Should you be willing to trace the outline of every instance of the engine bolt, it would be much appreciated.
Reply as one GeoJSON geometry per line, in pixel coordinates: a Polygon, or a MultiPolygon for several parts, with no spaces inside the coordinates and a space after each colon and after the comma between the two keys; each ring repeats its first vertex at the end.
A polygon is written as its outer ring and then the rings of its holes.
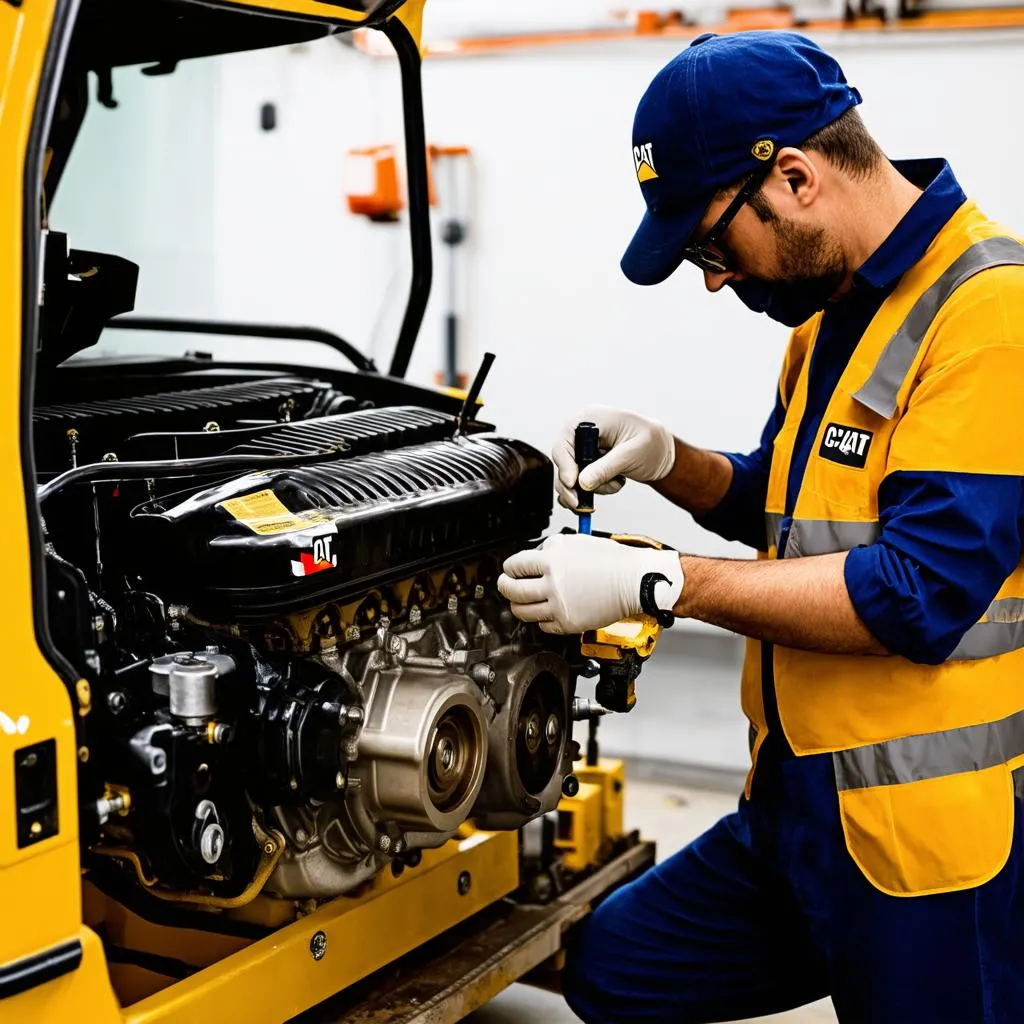
{"type": "Polygon", "coordinates": [[[403,663],[408,655],[408,642],[403,638],[391,633],[388,640],[387,651],[394,659],[403,663]]]}
{"type": "Polygon", "coordinates": [[[474,598],[478,600],[483,599],[485,592],[483,585],[477,585],[474,589],[474,598]]]}
{"type": "Polygon", "coordinates": [[[462,896],[466,895],[470,890],[472,882],[471,873],[464,871],[459,874],[457,886],[459,895],[462,896]]]}
{"type": "Polygon", "coordinates": [[[580,784],[578,779],[574,774],[569,774],[563,778],[561,789],[564,796],[571,798],[579,794],[580,784]]]}
{"type": "Polygon", "coordinates": [[[455,761],[455,748],[454,743],[448,738],[444,738],[439,745],[438,751],[440,766],[445,773],[451,771],[455,761]]]}
{"type": "Polygon", "coordinates": [[[545,735],[548,744],[553,745],[558,741],[560,734],[559,722],[556,715],[551,714],[546,722],[545,735]]]}
{"type": "Polygon", "coordinates": [[[88,714],[91,709],[91,702],[92,698],[90,685],[87,680],[82,679],[77,682],[75,688],[79,706],[79,714],[83,717],[88,714]]]}
{"type": "Polygon", "coordinates": [[[116,715],[122,711],[126,704],[126,699],[124,693],[118,691],[114,691],[108,694],[107,701],[108,707],[112,713],[116,715]]]}
{"type": "Polygon", "coordinates": [[[316,962],[322,960],[325,955],[327,946],[327,936],[321,929],[315,933],[310,941],[310,951],[313,958],[316,962]]]}
{"type": "Polygon", "coordinates": [[[456,613],[458,610],[458,598],[456,595],[452,595],[448,598],[447,605],[447,609],[449,613],[456,613]]]}
{"type": "Polygon", "coordinates": [[[272,856],[276,850],[276,845],[273,840],[268,840],[263,847],[263,851],[266,856],[272,856]]]}
{"type": "Polygon", "coordinates": [[[346,782],[345,775],[341,771],[337,771],[335,779],[335,784],[337,789],[341,790],[346,788],[346,782]]]}
{"type": "Polygon", "coordinates": [[[390,836],[382,833],[378,838],[377,843],[378,848],[382,853],[387,853],[391,850],[392,842],[390,836]]]}
{"type": "Polygon", "coordinates": [[[308,841],[308,836],[304,829],[298,828],[295,833],[296,844],[303,845],[308,841]]]}
{"type": "Polygon", "coordinates": [[[421,624],[422,612],[418,606],[412,606],[409,611],[409,615],[408,619],[410,627],[416,627],[421,624]]]}
{"type": "Polygon", "coordinates": [[[531,717],[528,721],[526,727],[526,741],[528,746],[532,748],[536,743],[538,736],[539,726],[536,717],[531,717]]]}
{"type": "Polygon", "coordinates": [[[496,672],[490,665],[484,662],[480,662],[471,667],[469,672],[470,676],[478,686],[485,687],[493,683],[496,677],[496,672]]]}

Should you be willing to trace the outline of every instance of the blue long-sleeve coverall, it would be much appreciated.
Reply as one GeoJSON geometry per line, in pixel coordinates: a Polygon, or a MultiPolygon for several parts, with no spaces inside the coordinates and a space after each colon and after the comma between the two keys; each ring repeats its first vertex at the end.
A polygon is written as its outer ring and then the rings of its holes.
{"type": "MultiPolygon", "coordinates": [[[[889,895],[870,885],[844,846],[830,754],[794,757],[779,726],[773,688],[764,686],[768,738],[759,752],[750,798],[701,837],[604,901],[579,930],[565,976],[565,998],[581,1018],[590,1024],[723,1021],[775,1013],[830,994],[842,1022],[890,1024],[1024,1024],[1024,849],[1021,772],[1017,771],[1013,846],[1008,862],[992,881],[960,891],[908,898],[889,895]]],[[[975,620],[978,602],[987,603],[1020,560],[1024,522],[1024,479],[966,473],[898,472],[886,478],[879,492],[880,538],[848,554],[844,575],[852,603],[869,630],[890,652],[922,664],[941,664],[975,620]]],[[[825,407],[862,333],[905,271],[916,263],[965,197],[946,162],[935,160],[897,165],[926,191],[879,249],[859,268],[851,294],[824,315],[810,366],[807,405],[797,437],[788,485],[787,514],[792,508],[825,407]]],[[[722,536],[766,550],[764,512],[772,445],[785,413],[778,401],[755,452],[729,455],[734,471],[730,490],[715,510],[697,521],[722,536]]],[[[1014,429],[1015,410],[1007,409],[1007,429],[1014,429]]]]}

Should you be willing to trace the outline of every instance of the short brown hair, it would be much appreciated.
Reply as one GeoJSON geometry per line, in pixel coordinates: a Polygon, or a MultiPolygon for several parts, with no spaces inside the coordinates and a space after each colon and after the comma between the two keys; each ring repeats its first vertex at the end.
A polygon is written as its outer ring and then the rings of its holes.
{"type": "MultiPolygon", "coordinates": [[[[868,131],[856,109],[851,107],[845,113],[810,136],[798,147],[803,150],[818,152],[824,156],[833,166],[855,178],[863,178],[877,170],[884,158],[883,151],[868,131]]],[[[762,190],[749,199],[749,205],[762,222],[767,223],[777,219],[777,214],[762,190]]],[[[718,196],[734,193],[743,183],[739,181],[728,187],[719,191],[718,196]]]]}
{"type": "Polygon", "coordinates": [[[806,139],[799,148],[819,152],[836,168],[854,177],[864,177],[877,169],[884,158],[882,150],[866,128],[856,108],[851,107],[842,115],[806,139]]]}

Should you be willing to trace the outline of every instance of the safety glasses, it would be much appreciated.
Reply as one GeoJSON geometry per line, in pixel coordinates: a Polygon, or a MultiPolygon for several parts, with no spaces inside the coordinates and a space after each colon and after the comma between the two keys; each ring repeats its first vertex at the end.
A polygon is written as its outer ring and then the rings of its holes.
{"type": "Polygon", "coordinates": [[[714,273],[725,273],[735,268],[735,257],[731,254],[721,238],[739,211],[761,188],[769,175],[775,160],[770,160],[755,171],[746,181],[718,220],[700,240],[684,249],[683,259],[694,264],[703,271],[714,273]]]}

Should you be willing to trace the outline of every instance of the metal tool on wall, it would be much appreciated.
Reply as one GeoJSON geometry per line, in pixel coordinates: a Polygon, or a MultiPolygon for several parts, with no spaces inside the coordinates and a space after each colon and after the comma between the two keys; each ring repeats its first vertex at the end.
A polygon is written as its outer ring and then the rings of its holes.
{"type": "Polygon", "coordinates": [[[465,294],[463,264],[460,255],[468,236],[471,176],[470,149],[465,146],[448,146],[430,145],[429,150],[432,170],[443,171],[444,182],[438,199],[436,176],[432,174],[432,204],[439,206],[442,212],[441,239],[447,254],[447,306],[444,319],[444,333],[441,370],[436,375],[438,383],[448,387],[466,388],[468,377],[459,368],[461,334],[464,323],[464,311],[462,299],[465,294]]]}

